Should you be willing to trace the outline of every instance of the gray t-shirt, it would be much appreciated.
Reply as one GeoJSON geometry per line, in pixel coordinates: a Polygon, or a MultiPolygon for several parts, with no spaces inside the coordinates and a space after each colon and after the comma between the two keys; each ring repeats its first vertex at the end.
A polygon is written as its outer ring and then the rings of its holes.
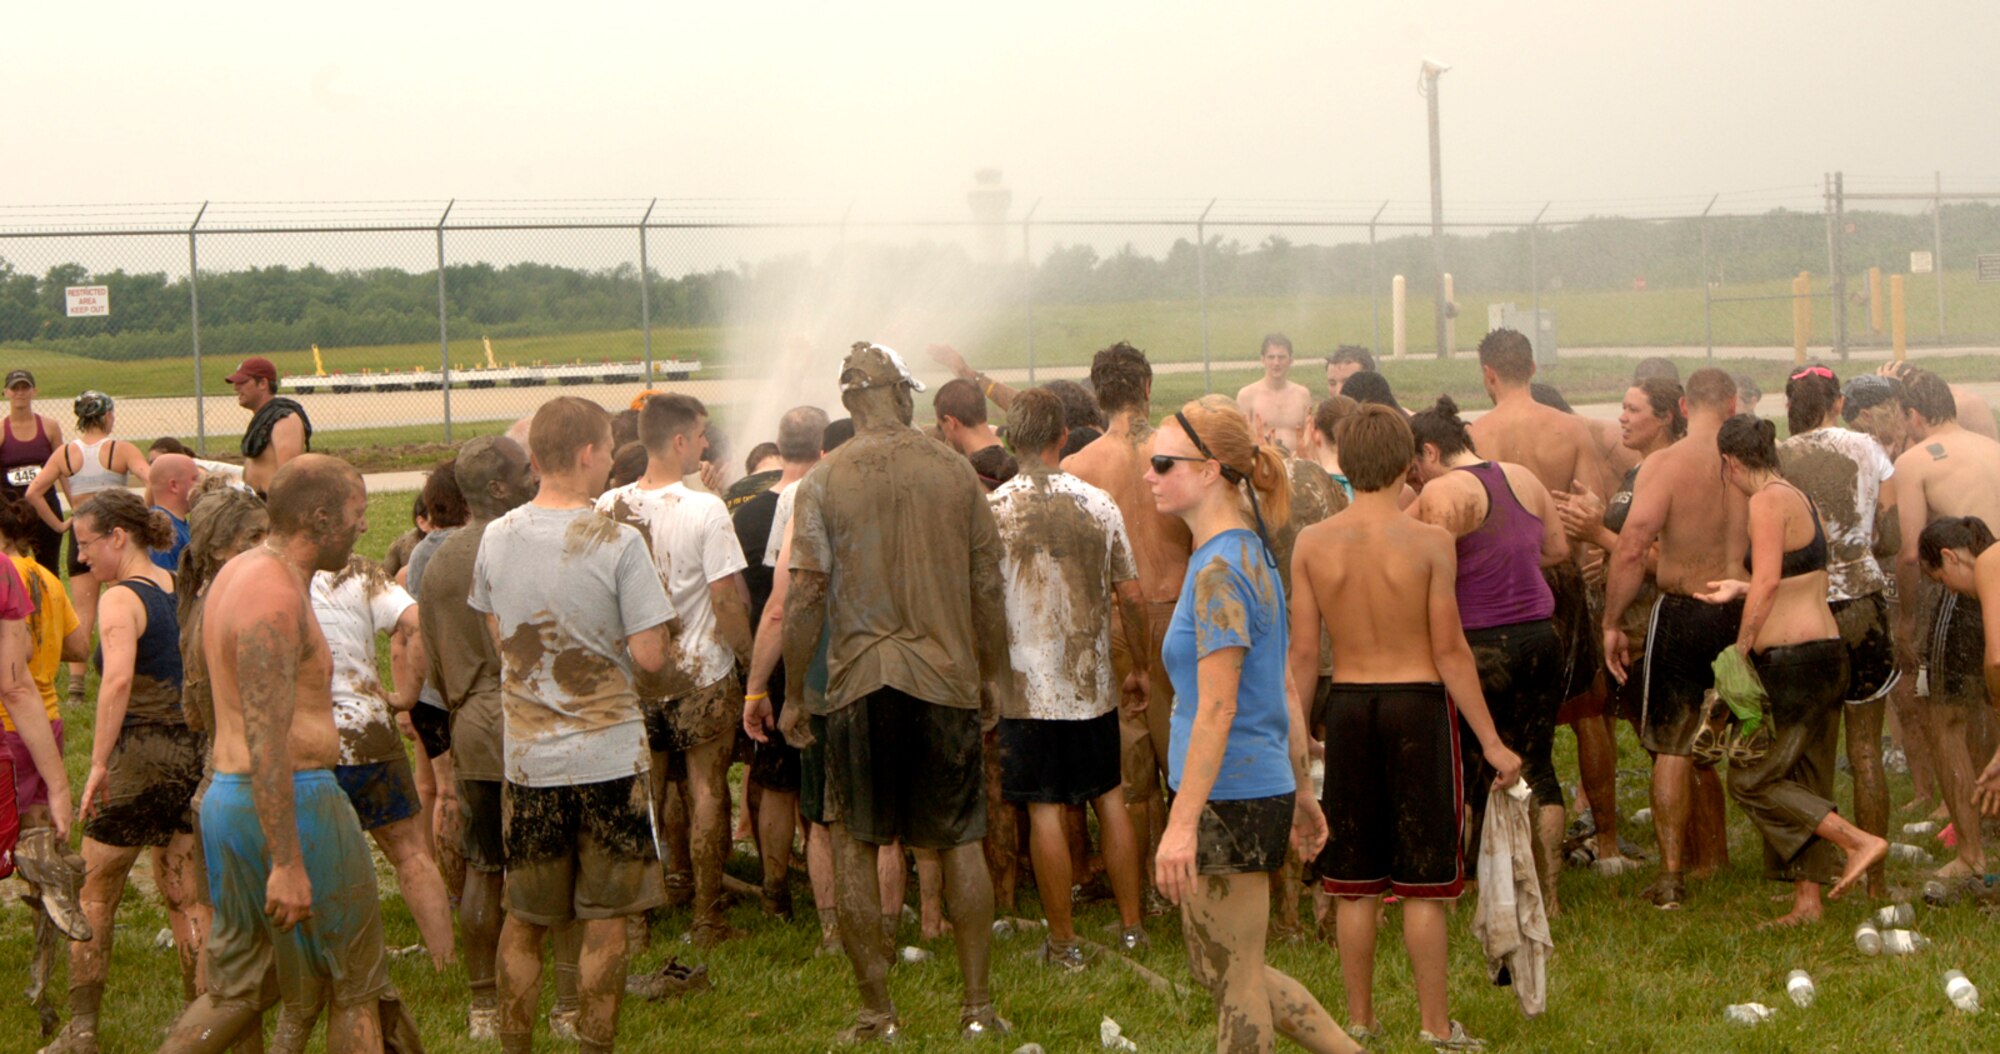
{"type": "Polygon", "coordinates": [[[469,606],[497,619],[500,643],[505,777],[514,784],[538,787],[600,783],[647,771],[649,759],[625,639],[669,621],[675,613],[639,533],[588,508],[550,509],[529,505],[519,507],[487,525],[475,562],[469,606]]]}
{"type": "MultiPolygon", "coordinates": [[[[456,532],[458,527],[435,529],[419,541],[411,553],[405,568],[406,590],[413,597],[420,596],[420,588],[423,572],[431,557],[446,539],[456,532]]],[[[440,709],[445,709],[444,701],[435,684],[427,677],[418,699],[421,703],[440,709]]]]}

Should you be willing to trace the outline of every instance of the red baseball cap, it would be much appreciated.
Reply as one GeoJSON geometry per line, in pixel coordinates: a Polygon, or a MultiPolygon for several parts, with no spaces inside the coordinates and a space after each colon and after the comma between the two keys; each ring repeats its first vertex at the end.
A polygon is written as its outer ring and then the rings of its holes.
{"type": "Polygon", "coordinates": [[[271,361],[262,357],[253,357],[243,360],[235,372],[225,378],[226,382],[233,384],[246,379],[261,379],[274,385],[278,379],[278,372],[271,361]]]}

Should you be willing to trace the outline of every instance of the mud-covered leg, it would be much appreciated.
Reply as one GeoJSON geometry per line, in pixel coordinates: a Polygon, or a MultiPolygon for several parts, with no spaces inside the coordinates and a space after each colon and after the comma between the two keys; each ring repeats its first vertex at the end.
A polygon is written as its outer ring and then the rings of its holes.
{"type": "Polygon", "coordinates": [[[583,933],[579,964],[580,999],[581,1009],[577,1029],[584,1051],[611,1050],[616,1035],[619,1004],[624,990],[627,955],[624,918],[584,921],[576,926],[583,933]]]}
{"type": "Polygon", "coordinates": [[[1217,1052],[1261,1052],[1273,1050],[1275,1033],[1265,975],[1264,954],[1270,909],[1268,873],[1200,876],[1182,900],[1182,924],[1192,973],[1212,993],[1217,1013],[1217,1052]]]}

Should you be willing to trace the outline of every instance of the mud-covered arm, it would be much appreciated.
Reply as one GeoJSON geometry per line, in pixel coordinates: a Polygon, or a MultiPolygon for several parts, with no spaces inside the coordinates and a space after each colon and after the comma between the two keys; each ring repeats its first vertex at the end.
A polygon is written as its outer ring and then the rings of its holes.
{"type": "Polygon", "coordinates": [[[1006,615],[1005,588],[1000,568],[1004,549],[991,508],[982,494],[975,497],[971,526],[970,567],[974,640],[982,682],[1001,685],[1010,681],[1012,676],[1006,615]]]}
{"type": "Polygon", "coordinates": [[[788,727],[780,726],[789,742],[796,746],[810,745],[810,735],[793,715],[803,713],[806,694],[805,681],[825,625],[827,610],[828,576],[822,572],[793,569],[783,610],[782,639],[788,700],[795,701],[785,709],[788,727]]]}
{"type": "Polygon", "coordinates": [[[1476,664],[1464,635],[1455,592],[1456,562],[1450,546],[1438,543],[1428,555],[1432,565],[1428,592],[1429,624],[1433,660],[1450,699],[1480,743],[1486,760],[1497,771],[1496,786],[1504,787],[1518,779],[1522,760],[1501,741],[1483,696],[1476,664]]]}
{"type": "Polygon", "coordinates": [[[742,574],[738,572],[727,577],[710,583],[710,597],[718,635],[736,657],[739,664],[747,669],[752,662],[752,634],[748,609],[750,597],[742,574]]]}
{"type": "Polygon", "coordinates": [[[784,612],[790,588],[790,563],[792,533],[789,521],[780,546],[777,565],[773,570],[772,589],[756,627],[745,682],[746,695],[767,694],[770,677],[776,669],[783,647],[784,612]]]}
{"type": "Polygon", "coordinates": [[[294,766],[290,751],[291,734],[296,707],[299,665],[304,636],[304,608],[294,597],[294,604],[264,604],[261,611],[239,613],[241,629],[233,641],[235,675],[240,694],[246,742],[250,758],[253,807],[265,837],[273,870],[294,869],[303,877],[293,789],[294,766]]]}
{"type": "Polygon", "coordinates": [[[1912,657],[1916,628],[1916,612],[1919,590],[1918,542],[1929,516],[1921,472],[1914,467],[1915,459],[1924,455],[1914,448],[1899,459],[1893,480],[1900,538],[1895,567],[1898,590],[1897,600],[1903,617],[1895,622],[1899,639],[1897,643],[1905,658],[1912,657]]]}
{"type": "Polygon", "coordinates": [[[391,703],[397,710],[408,711],[417,704],[430,666],[419,620],[419,606],[412,604],[399,616],[391,641],[391,673],[396,691],[391,703]]]}
{"type": "MultiPolygon", "coordinates": [[[[1316,596],[1311,588],[1309,548],[1295,544],[1292,558],[1291,579],[1294,588],[1288,597],[1289,640],[1286,665],[1289,707],[1296,717],[1309,721],[1313,686],[1317,684],[1321,638],[1321,619],[1316,596]]],[[[1303,774],[1303,759],[1299,766],[1303,774]]]]}
{"type": "Polygon", "coordinates": [[[1881,483],[1875,520],[1875,541],[1871,555],[1880,560],[1894,559],[1900,551],[1902,536],[1900,517],[1896,499],[1895,483],[1893,477],[1881,483]]]}
{"type": "Polygon", "coordinates": [[[1128,653],[1132,658],[1125,684],[1121,688],[1128,716],[1140,714],[1150,705],[1150,686],[1147,672],[1150,666],[1151,631],[1141,588],[1137,579],[1115,583],[1114,592],[1128,653]]]}

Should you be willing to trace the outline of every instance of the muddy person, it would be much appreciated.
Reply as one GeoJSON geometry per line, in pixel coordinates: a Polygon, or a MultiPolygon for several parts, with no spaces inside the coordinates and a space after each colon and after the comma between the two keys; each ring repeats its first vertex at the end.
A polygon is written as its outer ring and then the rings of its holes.
{"type": "MultiPolygon", "coordinates": [[[[1838,378],[1828,366],[1813,364],[1791,372],[1785,391],[1790,437],[1777,444],[1783,476],[1813,500],[1828,540],[1828,603],[1848,653],[1849,679],[1844,707],[1836,719],[1844,721],[1847,759],[1854,786],[1854,823],[1873,835],[1886,835],[1890,803],[1880,747],[1888,696],[1899,685],[1891,629],[1888,579],[1877,560],[1877,552],[1894,553],[1900,540],[1894,504],[1893,467],[1880,445],[1866,435],[1839,427],[1842,399],[1838,378]]],[[[1868,876],[1871,895],[1887,895],[1885,869],[1876,867],[1868,876]]]]}
{"type": "MultiPolygon", "coordinates": [[[[1602,632],[1606,667],[1619,683],[1627,681],[1635,648],[1624,629],[1624,620],[1643,584],[1648,550],[1659,542],[1655,579],[1661,594],[1655,602],[1642,652],[1644,673],[1640,743],[1653,754],[1652,799],[1662,870],[1647,895],[1658,908],[1677,909],[1685,898],[1690,825],[1722,830],[1721,785],[1712,768],[1696,768],[1692,755],[1704,693],[1713,686],[1713,658],[1737,639],[1742,600],[1720,606],[1696,599],[1713,581],[1747,578],[1747,503],[1742,492],[1725,482],[1715,436],[1735,408],[1735,387],[1726,372],[1706,367],[1689,375],[1683,403],[1687,437],[1644,459],[1635,478],[1632,501],[1609,564],[1602,632]]],[[[1721,865],[1696,854],[1693,859],[1703,873],[1721,865]]]]}
{"type": "Polygon", "coordinates": [[[1337,441],[1357,497],[1346,510],[1300,534],[1294,554],[1290,668],[1293,684],[1309,683],[1317,651],[1303,643],[1324,630],[1332,639],[1334,682],[1324,716],[1328,754],[1322,802],[1329,835],[1313,871],[1336,901],[1338,940],[1351,1034],[1365,1041],[1382,1035],[1372,994],[1380,896],[1392,892],[1401,899],[1405,943],[1415,979],[1423,1042],[1442,1049],[1478,1049],[1482,1044],[1450,1017],[1447,996],[1447,906],[1463,892],[1464,872],[1460,848],[1464,798],[1457,732],[1459,713],[1477,738],[1498,790],[1518,780],[1523,761],[1500,740],[1481,693],[1478,670],[1460,624],[1455,588],[1456,564],[1452,534],[1404,514],[1397,504],[1417,449],[1403,414],[1387,407],[1365,406],[1339,425],[1337,441]]]}
{"type": "MultiPolygon", "coordinates": [[[[648,742],[657,771],[663,775],[669,753],[684,754],[687,777],[679,786],[689,817],[688,838],[693,874],[692,942],[706,947],[740,935],[725,922],[720,903],[728,802],[726,775],[743,706],[737,663],[748,666],[751,645],[744,555],[721,497],[691,490],[682,480],[698,470],[707,445],[708,417],[701,401],[682,393],[651,397],[640,412],[639,429],[648,460],[646,473],[637,482],[605,492],[595,501],[598,512],[639,530],[677,614],[675,661],[660,697],[641,695],[648,742]]],[[[664,779],[656,784],[656,795],[670,786],[664,779]]]]}
{"type": "MultiPolygon", "coordinates": [[[[1163,646],[1163,660],[1176,688],[1168,755],[1172,806],[1154,861],[1156,887],[1179,909],[1190,969],[1215,1000],[1218,1051],[1271,1051],[1279,1034],[1317,1052],[1358,1049],[1308,989],[1265,962],[1273,879],[1293,844],[1307,858],[1316,855],[1328,836],[1308,772],[1304,708],[1287,693],[1288,627],[1283,588],[1268,541],[1270,524],[1289,520],[1289,488],[1284,456],[1275,446],[1255,443],[1247,418],[1226,397],[1212,395],[1183,406],[1158,432],[1146,479],[1158,509],[1187,523],[1195,548],[1163,646]]],[[[1303,635],[1299,654],[1310,656],[1298,684],[1310,684],[1318,653],[1318,628],[1303,635]]]]}
{"type": "Polygon", "coordinates": [[[1086,965],[1082,942],[1075,932],[1071,899],[1072,863],[1063,820],[1067,807],[1089,805],[1097,813],[1107,869],[1120,916],[1119,948],[1129,952],[1147,944],[1141,920],[1141,862],[1121,791],[1117,708],[1121,693],[1143,701],[1145,677],[1135,670],[1120,684],[1112,679],[1109,645],[1113,599],[1122,611],[1129,647],[1142,651],[1150,639],[1124,521],[1108,494],[1057,468],[1067,431],[1060,399],[1046,390],[1032,389],[1018,394],[1009,411],[1010,440],[1023,471],[989,496],[1006,554],[1001,564],[1013,678],[998,688],[1001,704],[999,734],[1004,798],[1028,808],[1031,858],[1049,929],[1040,960],[1072,971],[1086,965]]]}
{"type": "MultiPolygon", "coordinates": [[[[462,947],[470,993],[467,1027],[471,1040],[496,1040],[499,1026],[495,957],[504,911],[501,900],[504,864],[502,803],[505,768],[502,756],[501,662],[483,614],[468,606],[475,563],[488,525],[533,498],[537,486],[527,452],[506,437],[479,437],[461,447],[453,471],[472,519],[441,542],[425,565],[418,585],[419,621],[431,674],[450,717],[450,743],[460,822],[460,847],[467,869],[459,909],[462,947]]],[[[560,981],[567,966],[559,955],[557,969],[560,981]]]]}
{"type": "Polygon", "coordinates": [[[209,586],[202,606],[203,655],[214,705],[213,780],[202,801],[201,829],[216,914],[208,945],[207,993],[180,1017],[161,1051],[219,1051],[261,1024],[265,976],[273,970],[288,1019],[309,1030],[323,1005],[331,1004],[326,1046],[336,1052],[381,1050],[383,1011],[389,991],[377,887],[367,840],[331,769],[339,758],[340,736],[333,719],[330,652],[308,600],[311,574],[344,567],[365,524],[366,494],[359,473],[335,458],[307,454],[286,465],[270,480],[270,533],[265,542],[231,559],[209,586]]]}
{"type": "MultiPolygon", "coordinates": [[[[1994,549],[1994,533],[1977,517],[1951,517],[1933,521],[1919,538],[1920,563],[1926,576],[1961,597],[1977,602],[1988,625],[2000,625],[2000,549],[1994,549]]],[[[1976,778],[1975,799],[1986,817],[2000,816],[2000,750],[1996,750],[1976,778]]],[[[1984,643],[1985,667],[1990,671],[2000,666],[2000,645],[1989,633],[1984,643]]],[[[2000,692],[1988,687],[1988,703],[2000,710],[2000,692]]]]}
{"type": "Polygon", "coordinates": [[[277,395],[281,382],[276,366],[266,358],[252,357],[244,360],[225,380],[235,389],[238,404],[253,413],[239,447],[245,460],[244,483],[262,495],[280,468],[291,460],[311,450],[312,427],[303,406],[293,398],[277,395]]]}
{"type": "Polygon", "coordinates": [[[933,408],[937,427],[944,441],[955,450],[969,458],[984,451],[1001,447],[1000,439],[988,420],[985,396],[974,382],[955,378],[941,386],[933,398],[933,408]]]}
{"type": "Polygon", "coordinates": [[[1898,648],[1901,666],[1917,670],[1916,696],[1927,720],[1946,805],[1958,836],[1958,856],[1938,870],[1939,878],[1960,879],[1985,873],[1986,858],[1973,796],[1977,760],[1991,751],[1987,722],[1979,710],[1986,699],[1983,616],[1978,604],[1963,603],[1936,581],[1919,577],[1919,539],[1928,523],[1941,518],[1972,516],[1988,524],[2000,523],[2000,444],[1959,425],[1957,404],[1949,386],[1934,373],[1914,368],[1905,374],[1902,403],[1910,446],[1895,462],[1895,486],[1901,542],[1897,565],[1899,602],[1904,614],[1898,648]]]}
{"type": "MultiPolygon", "coordinates": [[[[1595,429],[1583,418],[1536,402],[1532,388],[1536,365],[1531,342],[1520,332],[1504,328],[1491,331],[1478,346],[1483,386],[1495,407],[1470,425],[1470,436],[1483,457],[1526,467],[1551,495],[1587,487],[1599,493],[1610,493],[1611,485],[1595,429]]],[[[1543,569],[1556,601],[1552,622],[1563,656],[1557,672],[1564,706],[1557,719],[1576,734],[1582,796],[1589,801],[1593,827],[1616,847],[1616,750],[1609,725],[1603,720],[1606,704],[1601,655],[1588,588],[1575,551],[1569,559],[1543,569]]]]}
{"type": "MultiPolygon", "coordinates": [[[[501,660],[503,783],[501,804],[506,906],[497,955],[501,1045],[510,1054],[532,1049],[532,1014],[539,998],[543,944],[550,928],[578,923],[580,1012],[575,1028],[584,1051],[610,1050],[625,980],[626,918],[662,904],[664,891],[651,812],[651,780],[634,669],[654,675],[670,667],[672,607],[640,533],[597,514],[591,506],[608,479],[611,462],[610,416],[594,402],[559,396],[536,411],[529,448],[540,482],[535,498],[487,524],[479,543],[468,604],[484,614],[501,660]]],[[[657,684],[645,683],[645,695],[661,695],[657,684]]]]}
{"type": "Polygon", "coordinates": [[[1727,482],[1748,499],[1749,581],[1712,582],[1700,599],[1717,605],[1736,600],[1741,617],[1733,648],[1751,661],[1769,696],[1767,752],[1759,759],[1731,762],[1727,786],[1763,836],[1765,877],[1794,884],[1792,910],[1766,925],[1793,926],[1817,922],[1822,914],[1821,887],[1831,885],[1830,898],[1839,899],[1886,856],[1888,842],[1842,818],[1831,801],[1840,710],[1849,693],[1848,649],[1828,602],[1829,537],[1815,504],[1806,493],[1780,476],[1774,424],[1747,413],[1726,420],[1716,438],[1727,482]],[[1846,851],[1844,868],[1836,849],[1846,851]]]}
{"type": "MultiPolygon", "coordinates": [[[[1160,790],[1165,773],[1175,692],[1159,656],[1166,628],[1170,624],[1185,575],[1191,544],[1186,526],[1179,518],[1158,512],[1144,479],[1156,439],[1148,410],[1153,374],[1144,353],[1124,342],[1097,351],[1091,367],[1091,385],[1110,420],[1104,435],[1062,462],[1062,469],[1109,494],[1121,513],[1133,550],[1151,639],[1142,653],[1125,646],[1125,631],[1114,617],[1112,656],[1114,680],[1122,684],[1134,669],[1143,670],[1147,680],[1146,703],[1142,709],[1129,701],[1120,708],[1121,778],[1134,829],[1145,863],[1141,874],[1153,874],[1151,846],[1165,820],[1160,790]]],[[[1149,913],[1164,913],[1165,902],[1149,892],[1149,913]]]]}
{"type": "Polygon", "coordinates": [[[44,1054],[75,1054],[97,1050],[97,1018],[105,989],[117,911],[131,867],[149,849],[154,878],[168,910],[187,998],[194,998],[196,953],[207,934],[208,918],[192,891],[196,880],[189,806],[202,774],[201,738],[188,728],[179,706],[181,671],[173,576],[151,563],[151,551],[173,544],[172,526],[129,491],[112,490],[84,499],[71,528],[82,558],[109,587],[98,610],[100,688],[89,773],[78,801],[86,869],[81,901],[92,937],[70,946],[70,1021],[44,1054]]]}
{"type": "MultiPolygon", "coordinates": [[[[1007,1032],[987,987],[993,892],[982,845],[986,822],[982,729],[981,682],[1004,683],[1011,678],[1006,651],[1006,615],[999,566],[1003,548],[983,491],[967,461],[912,429],[912,394],[923,389],[893,350],[858,342],[846,357],[840,376],[843,403],[854,417],[856,436],[827,456],[796,488],[783,647],[789,698],[805,698],[805,679],[824,629],[828,636],[828,682],[823,703],[825,805],[833,840],[840,926],[864,1004],[844,1041],[892,1040],[900,1026],[888,992],[886,947],[878,938],[877,847],[895,840],[940,854],[962,980],[961,1034],[974,1037],[1007,1032]]],[[[787,708],[784,732],[801,747],[814,739],[798,708],[787,708]]]]}
{"type": "MultiPolygon", "coordinates": [[[[1948,388],[1960,415],[1958,424],[1966,430],[2000,442],[2000,427],[1990,406],[1984,398],[1967,386],[1949,383],[1948,388]]],[[[1890,360],[1877,369],[1877,375],[1906,383],[1913,373],[1919,372],[1919,367],[1906,360],[1890,360]]]]}
{"type": "Polygon", "coordinates": [[[1263,377],[1239,390],[1236,401],[1250,422],[1254,434],[1261,443],[1278,446],[1287,453],[1299,450],[1302,432],[1314,404],[1309,389],[1289,379],[1294,357],[1291,341],[1281,333],[1270,333],[1261,342],[1259,358],[1265,372],[1263,377]]]}
{"type": "MultiPolygon", "coordinates": [[[[1419,499],[1407,512],[1423,522],[1446,529],[1453,537],[1457,569],[1454,588],[1461,624],[1475,660],[1484,699],[1502,741],[1523,759],[1523,771],[1535,807],[1533,832],[1543,900],[1551,917],[1559,912],[1557,881],[1565,815],[1562,789],[1553,760],[1555,729],[1562,700],[1564,653],[1551,621],[1557,601],[1541,569],[1569,560],[1569,546],[1552,496],[1525,466],[1482,459],[1450,396],[1440,396],[1433,408],[1418,412],[1409,422],[1417,445],[1416,476],[1423,484],[1419,499]]],[[[1462,739],[1470,820],[1466,855],[1476,859],[1491,774],[1475,741],[1462,739]]]]}

